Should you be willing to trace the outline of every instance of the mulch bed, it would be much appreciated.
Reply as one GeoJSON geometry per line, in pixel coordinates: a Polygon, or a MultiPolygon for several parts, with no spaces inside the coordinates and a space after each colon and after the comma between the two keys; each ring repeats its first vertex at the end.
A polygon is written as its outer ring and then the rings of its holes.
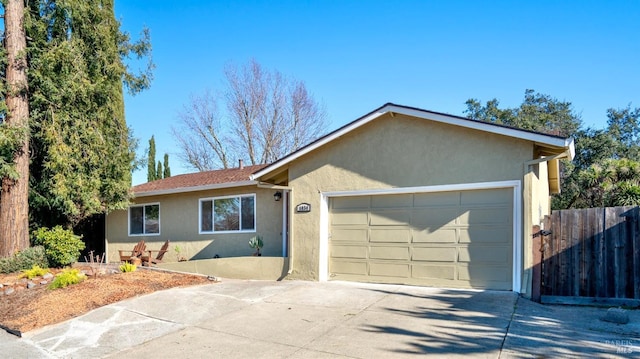
{"type": "MultiPolygon", "coordinates": [[[[27,289],[26,282],[18,278],[20,273],[8,274],[0,274],[0,282],[4,287],[0,293],[10,285],[16,291],[7,295],[0,295],[0,327],[18,336],[25,332],[48,325],[58,323],[78,316],[100,307],[133,297],[175,287],[187,286],[213,283],[205,276],[171,272],[153,269],[140,268],[134,272],[120,273],[112,269],[118,266],[107,267],[100,271],[95,271],[90,266],[79,266],[79,268],[89,274],[87,279],[81,283],[54,290],[48,289],[46,284],[38,284],[43,280],[39,278],[33,280],[37,285],[31,289],[27,289]]],[[[52,273],[57,274],[60,270],[52,269],[52,273]]]]}

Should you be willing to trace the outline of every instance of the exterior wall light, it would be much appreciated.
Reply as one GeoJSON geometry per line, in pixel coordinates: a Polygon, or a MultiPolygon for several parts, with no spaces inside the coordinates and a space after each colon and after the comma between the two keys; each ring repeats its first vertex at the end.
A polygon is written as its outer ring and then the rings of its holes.
{"type": "Polygon", "coordinates": [[[274,200],[276,201],[280,201],[282,197],[282,192],[278,191],[274,193],[274,200]]]}

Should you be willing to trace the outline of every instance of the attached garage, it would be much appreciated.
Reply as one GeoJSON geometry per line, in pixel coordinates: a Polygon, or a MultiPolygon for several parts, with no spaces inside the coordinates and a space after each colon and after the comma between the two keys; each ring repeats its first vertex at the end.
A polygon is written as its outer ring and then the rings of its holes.
{"type": "Polygon", "coordinates": [[[485,189],[395,194],[334,196],[328,198],[329,215],[328,244],[328,262],[329,279],[436,286],[511,290],[513,286],[514,234],[514,188],[493,188],[485,189]]]}
{"type": "Polygon", "coordinates": [[[529,293],[533,279],[533,229],[550,211],[550,195],[559,189],[559,159],[574,157],[573,140],[395,104],[386,104],[251,175],[262,187],[284,192],[287,210],[283,232],[289,259],[287,273],[290,278],[309,280],[340,280],[432,286],[504,290],[529,293]]]}

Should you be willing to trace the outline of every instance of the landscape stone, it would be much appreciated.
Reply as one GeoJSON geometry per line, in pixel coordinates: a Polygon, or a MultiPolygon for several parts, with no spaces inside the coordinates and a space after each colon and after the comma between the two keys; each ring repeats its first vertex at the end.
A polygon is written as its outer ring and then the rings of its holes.
{"type": "Polygon", "coordinates": [[[41,277],[46,280],[49,279],[53,278],[53,274],[49,273],[47,273],[41,277]]]}
{"type": "Polygon", "coordinates": [[[9,295],[15,292],[15,291],[12,287],[8,287],[10,288],[7,288],[4,292],[5,295],[9,295]]]}
{"type": "Polygon", "coordinates": [[[48,284],[48,281],[44,280],[40,282],[41,285],[45,285],[48,284]]]}
{"type": "Polygon", "coordinates": [[[4,285],[0,283],[0,289],[3,288],[4,285]]]}
{"type": "Polygon", "coordinates": [[[35,283],[30,281],[30,282],[27,283],[27,288],[29,289],[31,289],[37,286],[36,285],[35,283]]]}
{"type": "Polygon", "coordinates": [[[627,310],[620,308],[609,308],[607,311],[606,315],[602,318],[602,320],[614,323],[621,324],[627,324],[629,321],[629,316],[627,312],[627,310]]]}

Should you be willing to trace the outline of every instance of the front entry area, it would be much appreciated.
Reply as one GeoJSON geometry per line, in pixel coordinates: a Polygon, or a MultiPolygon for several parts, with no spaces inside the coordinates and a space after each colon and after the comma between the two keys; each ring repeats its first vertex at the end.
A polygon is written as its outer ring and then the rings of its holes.
{"type": "Polygon", "coordinates": [[[489,189],[352,196],[337,196],[329,198],[328,263],[329,279],[367,282],[505,290],[511,290],[513,285],[514,207],[513,188],[489,189]]]}

